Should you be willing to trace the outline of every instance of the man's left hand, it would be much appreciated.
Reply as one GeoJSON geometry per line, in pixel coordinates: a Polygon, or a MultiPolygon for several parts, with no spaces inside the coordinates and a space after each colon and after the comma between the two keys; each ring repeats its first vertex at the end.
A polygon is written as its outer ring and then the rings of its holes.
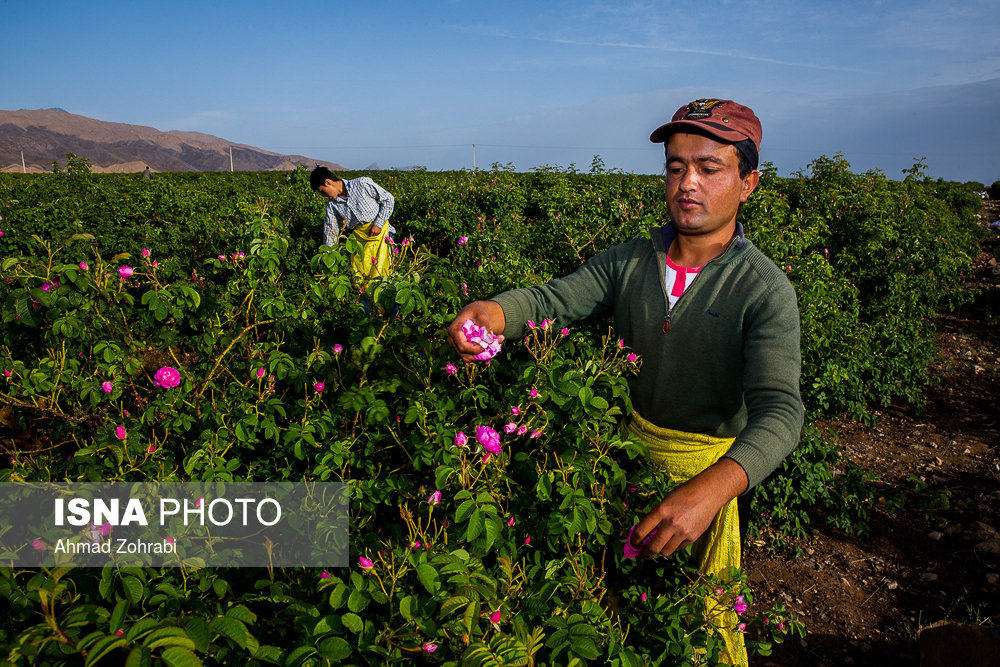
{"type": "Polygon", "coordinates": [[[633,546],[637,547],[654,528],[658,531],[640,555],[648,556],[658,555],[668,556],[697,540],[709,527],[719,511],[725,504],[745,490],[748,484],[747,476],[741,465],[729,458],[722,458],[714,464],[672,491],[647,515],[638,523],[632,534],[633,546]]]}

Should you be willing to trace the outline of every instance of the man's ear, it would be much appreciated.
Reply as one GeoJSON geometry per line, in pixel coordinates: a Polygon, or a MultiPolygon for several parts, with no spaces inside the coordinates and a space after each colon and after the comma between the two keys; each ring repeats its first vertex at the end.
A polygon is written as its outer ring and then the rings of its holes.
{"type": "Polygon", "coordinates": [[[760,177],[759,171],[755,169],[748,174],[742,180],[741,202],[747,201],[748,197],[756,188],[759,183],[760,177]]]}

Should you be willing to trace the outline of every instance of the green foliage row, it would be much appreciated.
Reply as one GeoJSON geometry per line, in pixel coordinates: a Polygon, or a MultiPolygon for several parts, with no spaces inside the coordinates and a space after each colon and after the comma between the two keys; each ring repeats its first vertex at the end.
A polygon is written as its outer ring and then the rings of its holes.
{"type": "MultiPolygon", "coordinates": [[[[115,175],[0,175],[0,278],[0,411],[21,432],[3,442],[12,454],[3,481],[330,480],[351,483],[351,553],[370,560],[347,571],[182,569],[0,571],[0,591],[10,603],[0,634],[12,661],[27,664],[298,664],[416,662],[451,664],[711,664],[720,645],[705,600],[753,599],[739,575],[724,585],[687,572],[678,559],[638,564],[622,558],[623,535],[670,486],[647,462],[642,444],[621,438],[617,422],[630,408],[625,379],[637,369],[600,321],[539,329],[489,364],[460,364],[444,342],[444,329],[466,301],[564,273],[606,247],[633,237],[665,217],[660,180],[624,174],[578,174],[548,169],[525,175],[498,168],[488,172],[372,174],[397,197],[394,274],[379,283],[360,285],[348,270],[353,243],[318,249],[321,202],[307,187],[307,173],[115,175]],[[485,460],[474,439],[477,425],[501,431],[505,452],[485,460]],[[180,369],[178,387],[157,387],[152,376],[163,365],[180,369]],[[469,435],[470,449],[455,445],[458,431],[469,435]]],[[[855,175],[838,158],[817,160],[812,176],[780,180],[770,171],[744,211],[748,235],[788,271],[797,288],[803,317],[804,391],[811,417],[842,412],[863,417],[866,405],[898,395],[917,403],[930,356],[926,316],[962,298],[960,273],[977,242],[965,189],[918,177],[897,184],[877,174],[855,175]]],[[[840,462],[836,448],[810,427],[800,448],[760,493],[757,507],[781,531],[797,534],[818,506],[832,524],[849,529],[863,519],[868,479],[844,485],[831,472],[840,462]]],[[[752,652],[802,628],[780,608],[747,615],[752,652]]]]}

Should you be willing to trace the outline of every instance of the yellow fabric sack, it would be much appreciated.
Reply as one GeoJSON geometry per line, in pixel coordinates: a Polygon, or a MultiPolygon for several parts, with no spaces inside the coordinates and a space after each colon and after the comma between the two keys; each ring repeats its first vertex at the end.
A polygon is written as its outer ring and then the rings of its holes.
{"type": "Polygon", "coordinates": [[[352,257],[352,268],[355,274],[364,280],[390,275],[390,248],[386,241],[389,226],[387,220],[376,235],[371,235],[371,229],[372,223],[357,226],[352,230],[357,239],[363,246],[362,250],[352,257]]]}
{"type": "MultiPolygon", "coordinates": [[[[633,412],[625,424],[625,432],[647,444],[650,454],[650,460],[667,473],[674,482],[683,483],[718,461],[730,448],[736,438],[715,438],[704,435],[661,428],[633,412]]],[[[700,573],[717,576],[724,580],[731,567],[741,567],[741,548],[737,502],[735,497],[721,509],[706,532],[691,545],[692,561],[700,573]]],[[[725,641],[723,656],[728,664],[744,666],[749,665],[743,633],[737,631],[738,617],[732,609],[711,598],[706,598],[707,617],[725,641]]]]}

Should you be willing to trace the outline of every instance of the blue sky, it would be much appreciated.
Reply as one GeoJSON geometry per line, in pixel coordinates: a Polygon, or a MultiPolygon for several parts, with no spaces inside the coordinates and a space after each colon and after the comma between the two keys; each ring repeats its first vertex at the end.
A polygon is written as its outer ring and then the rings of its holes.
{"type": "Polygon", "coordinates": [[[383,168],[423,165],[432,170],[470,168],[476,166],[512,163],[519,172],[547,164],[588,170],[595,153],[609,166],[636,173],[661,173],[662,153],[647,137],[681,105],[700,97],[731,98],[753,107],[764,124],[762,159],[773,162],[782,176],[805,168],[814,157],[843,152],[856,172],[879,167],[893,179],[922,156],[932,177],[990,183],[1000,178],[1000,40],[996,39],[996,0],[844,2],[767,1],[635,2],[281,2],[64,2],[0,0],[4,60],[0,61],[0,109],[57,108],[103,120],[206,133],[277,152],[302,154],[360,170],[376,161],[383,168]]]}

